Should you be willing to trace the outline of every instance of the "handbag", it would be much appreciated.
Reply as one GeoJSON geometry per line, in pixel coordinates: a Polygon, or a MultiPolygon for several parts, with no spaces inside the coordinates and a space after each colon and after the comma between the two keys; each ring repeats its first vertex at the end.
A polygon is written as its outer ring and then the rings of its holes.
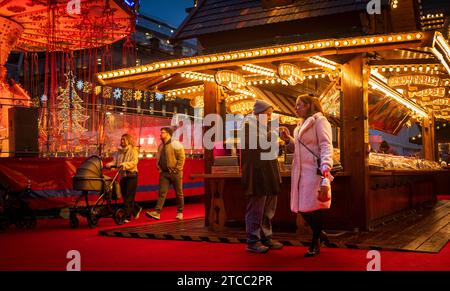
{"type": "Polygon", "coordinates": [[[320,168],[321,168],[321,158],[317,155],[307,146],[299,139],[300,144],[304,146],[314,157],[316,157],[317,162],[317,166],[316,173],[317,175],[322,176],[322,172],[320,168]]]}
{"type": "MultiPolygon", "coordinates": [[[[317,164],[316,174],[320,176],[322,176],[321,165],[321,158],[316,154],[307,146],[299,139],[298,140],[302,146],[303,146],[316,158],[317,164]]],[[[317,133],[315,125],[315,121],[316,119],[314,116],[314,128],[316,135],[317,140],[318,140],[317,133]]]]}

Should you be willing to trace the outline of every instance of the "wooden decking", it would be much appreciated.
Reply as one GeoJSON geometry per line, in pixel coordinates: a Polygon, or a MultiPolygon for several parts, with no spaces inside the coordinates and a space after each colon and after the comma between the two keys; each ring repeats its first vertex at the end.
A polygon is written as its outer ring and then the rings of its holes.
{"type": "MultiPolygon", "coordinates": [[[[328,232],[331,242],[330,247],[400,251],[428,252],[437,253],[444,247],[450,238],[450,200],[439,201],[433,208],[424,208],[412,211],[385,224],[378,227],[374,231],[357,233],[347,232],[328,232]]],[[[147,225],[132,227],[125,227],[109,230],[102,230],[98,232],[102,235],[135,238],[179,240],[205,242],[238,243],[246,243],[245,231],[241,229],[230,229],[220,232],[212,231],[205,227],[203,217],[181,221],[160,223],[151,223],[147,225]]],[[[292,246],[308,246],[311,238],[305,235],[298,235],[294,233],[283,233],[275,232],[273,237],[285,245],[292,246]]]]}

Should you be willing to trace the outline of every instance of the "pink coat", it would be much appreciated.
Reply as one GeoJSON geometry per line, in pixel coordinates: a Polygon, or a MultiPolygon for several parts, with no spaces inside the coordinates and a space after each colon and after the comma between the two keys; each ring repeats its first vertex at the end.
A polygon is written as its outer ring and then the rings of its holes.
{"type": "Polygon", "coordinates": [[[322,202],[318,201],[318,192],[320,188],[321,177],[317,175],[317,159],[304,146],[300,144],[299,139],[310,149],[317,155],[321,157],[321,166],[325,164],[332,168],[333,164],[332,155],[333,151],[331,126],[327,119],[320,113],[316,113],[297,126],[294,131],[294,140],[295,149],[291,177],[291,210],[296,213],[299,212],[308,212],[320,209],[329,209],[332,201],[322,202]]]}

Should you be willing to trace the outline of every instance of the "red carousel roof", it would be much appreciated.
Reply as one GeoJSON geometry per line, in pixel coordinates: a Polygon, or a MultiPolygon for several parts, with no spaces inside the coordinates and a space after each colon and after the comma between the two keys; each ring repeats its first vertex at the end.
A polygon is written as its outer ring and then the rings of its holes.
{"type": "Polygon", "coordinates": [[[100,46],[112,43],[129,35],[133,28],[135,13],[124,5],[122,0],[80,0],[80,12],[68,9],[69,0],[52,0],[53,4],[48,5],[49,0],[0,0],[0,18],[4,28],[12,29],[14,34],[18,39],[14,49],[26,51],[65,50],[73,50],[100,46]]]}

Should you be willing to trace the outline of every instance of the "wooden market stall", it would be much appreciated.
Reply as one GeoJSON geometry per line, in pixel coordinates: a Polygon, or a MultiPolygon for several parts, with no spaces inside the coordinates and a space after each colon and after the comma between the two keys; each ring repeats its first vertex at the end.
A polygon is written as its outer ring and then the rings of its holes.
{"type": "MultiPolygon", "coordinates": [[[[321,35],[313,39],[302,37],[285,40],[278,44],[249,46],[244,49],[231,49],[218,53],[208,53],[198,56],[154,63],[98,74],[98,81],[105,86],[129,88],[136,90],[155,91],[163,93],[169,98],[181,97],[191,99],[192,106],[203,108],[204,116],[214,113],[223,116],[227,113],[249,113],[255,99],[263,99],[275,105],[275,112],[280,114],[280,122],[289,125],[295,124],[294,105],[297,96],[312,93],[321,98],[330,121],[334,125],[335,163],[341,166],[333,185],[333,202],[326,221],[326,229],[368,230],[402,212],[427,203],[436,203],[437,181],[450,178],[449,172],[441,170],[436,162],[435,119],[450,119],[448,88],[450,84],[450,47],[442,34],[434,31],[410,31],[411,27],[401,26],[397,23],[396,27],[384,30],[389,33],[376,33],[376,27],[368,34],[334,37],[321,35]],[[375,154],[369,151],[369,127],[384,130],[395,134],[407,122],[417,122],[422,125],[423,145],[423,159],[375,154]],[[404,29],[409,32],[395,32],[404,29]]],[[[229,226],[243,225],[245,206],[240,173],[213,173],[215,157],[213,150],[204,149],[205,173],[185,173],[196,178],[205,178],[206,210],[205,224],[213,229],[223,229],[229,226]]],[[[280,196],[274,224],[281,227],[302,230],[304,222],[289,210],[290,172],[287,166],[283,174],[283,190],[280,196]]],[[[400,17],[398,10],[385,16],[400,17]]],[[[226,142],[224,137],[216,137],[218,142],[226,142]]],[[[211,127],[203,126],[204,131],[211,127]]]]}

